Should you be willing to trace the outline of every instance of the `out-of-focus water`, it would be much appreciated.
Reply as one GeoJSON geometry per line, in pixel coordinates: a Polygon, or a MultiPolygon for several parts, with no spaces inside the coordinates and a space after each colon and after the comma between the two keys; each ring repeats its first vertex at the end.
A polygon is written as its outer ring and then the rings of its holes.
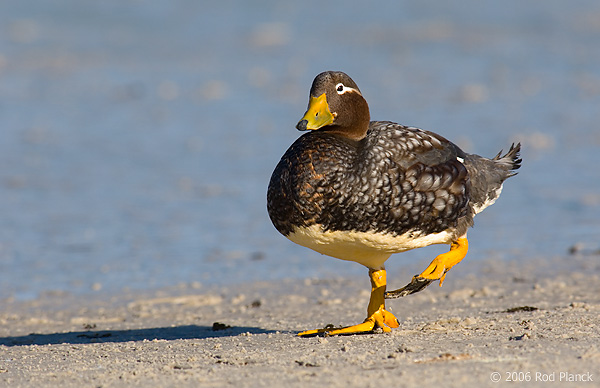
{"type": "MultiPolygon", "coordinates": [[[[366,271],[360,265],[327,258],[285,240],[271,225],[265,210],[265,193],[271,171],[287,147],[300,135],[293,127],[305,110],[312,77],[324,70],[344,70],[354,78],[370,103],[372,119],[391,120],[438,132],[470,151],[491,157],[514,141],[523,142],[523,167],[518,176],[508,181],[499,202],[477,217],[467,261],[491,257],[506,259],[564,255],[575,242],[590,250],[600,248],[600,4],[596,0],[563,2],[546,1],[462,2],[413,1],[349,2],[221,1],[122,1],[84,2],[69,0],[46,2],[25,0],[0,3],[0,298],[28,299],[45,292],[59,290],[78,294],[133,289],[149,289],[185,283],[223,284],[294,277],[352,276],[366,271]]],[[[400,268],[403,263],[420,261],[424,264],[446,247],[433,247],[393,256],[387,267],[400,268]]]]}

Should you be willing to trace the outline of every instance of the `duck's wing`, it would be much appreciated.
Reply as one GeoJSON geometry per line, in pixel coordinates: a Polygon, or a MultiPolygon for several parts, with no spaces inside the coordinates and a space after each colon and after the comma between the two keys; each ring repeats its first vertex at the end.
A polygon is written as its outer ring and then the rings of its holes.
{"type": "Polygon", "coordinates": [[[431,132],[390,122],[372,122],[364,149],[368,155],[364,155],[365,164],[372,164],[369,168],[379,171],[388,177],[386,182],[389,187],[384,188],[390,202],[390,211],[394,216],[390,225],[399,225],[403,231],[414,230],[423,235],[450,230],[456,238],[463,234],[473,221],[468,208],[470,189],[469,175],[463,163],[466,155],[459,147],[441,136],[431,132]]]}

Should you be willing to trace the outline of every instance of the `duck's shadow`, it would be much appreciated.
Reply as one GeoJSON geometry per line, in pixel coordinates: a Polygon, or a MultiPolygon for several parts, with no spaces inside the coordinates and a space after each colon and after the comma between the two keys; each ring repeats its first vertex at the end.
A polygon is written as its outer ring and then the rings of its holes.
{"type": "Polygon", "coordinates": [[[98,330],[78,331],[59,333],[41,334],[33,333],[25,336],[5,337],[0,337],[0,345],[11,346],[34,345],[70,344],[111,343],[130,342],[128,341],[194,339],[202,339],[218,337],[227,337],[236,336],[243,333],[260,334],[273,333],[276,331],[252,327],[222,327],[209,326],[187,325],[188,326],[167,327],[121,330],[98,330]]]}

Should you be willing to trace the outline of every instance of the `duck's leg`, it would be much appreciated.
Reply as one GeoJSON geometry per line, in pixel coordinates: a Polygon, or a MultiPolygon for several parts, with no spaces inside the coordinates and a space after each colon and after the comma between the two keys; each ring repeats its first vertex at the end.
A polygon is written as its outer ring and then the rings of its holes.
{"type": "Polygon", "coordinates": [[[455,265],[459,263],[466,255],[468,250],[468,241],[465,235],[452,243],[450,251],[437,256],[425,270],[420,274],[414,276],[409,284],[402,288],[397,290],[391,291],[385,293],[385,298],[390,299],[402,297],[414,293],[418,292],[424,289],[431,283],[436,280],[440,279],[440,286],[442,286],[444,280],[447,272],[455,265]]]}
{"type": "Polygon", "coordinates": [[[368,316],[363,323],[338,329],[332,328],[328,328],[304,331],[298,334],[300,336],[312,336],[321,334],[328,335],[351,334],[370,332],[379,327],[385,332],[390,332],[392,328],[397,328],[399,324],[395,316],[391,313],[385,310],[385,299],[384,297],[386,285],[386,273],[385,269],[376,270],[368,269],[372,287],[370,300],[367,311],[368,316]]]}

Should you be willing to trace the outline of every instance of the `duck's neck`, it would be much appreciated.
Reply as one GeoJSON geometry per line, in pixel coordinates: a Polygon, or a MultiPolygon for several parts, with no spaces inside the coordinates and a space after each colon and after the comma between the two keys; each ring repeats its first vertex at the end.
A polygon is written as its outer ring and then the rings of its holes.
{"type": "Polygon", "coordinates": [[[359,126],[358,125],[350,127],[343,127],[334,125],[326,127],[326,132],[335,134],[355,141],[359,141],[365,138],[369,127],[369,122],[365,123],[359,126]]]}
{"type": "Polygon", "coordinates": [[[368,106],[365,100],[361,98],[355,106],[354,104],[354,111],[349,114],[346,113],[347,120],[340,120],[339,124],[328,127],[326,131],[338,134],[353,140],[359,141],[365,138],[370,124],[370,114],[368,106]]]}

